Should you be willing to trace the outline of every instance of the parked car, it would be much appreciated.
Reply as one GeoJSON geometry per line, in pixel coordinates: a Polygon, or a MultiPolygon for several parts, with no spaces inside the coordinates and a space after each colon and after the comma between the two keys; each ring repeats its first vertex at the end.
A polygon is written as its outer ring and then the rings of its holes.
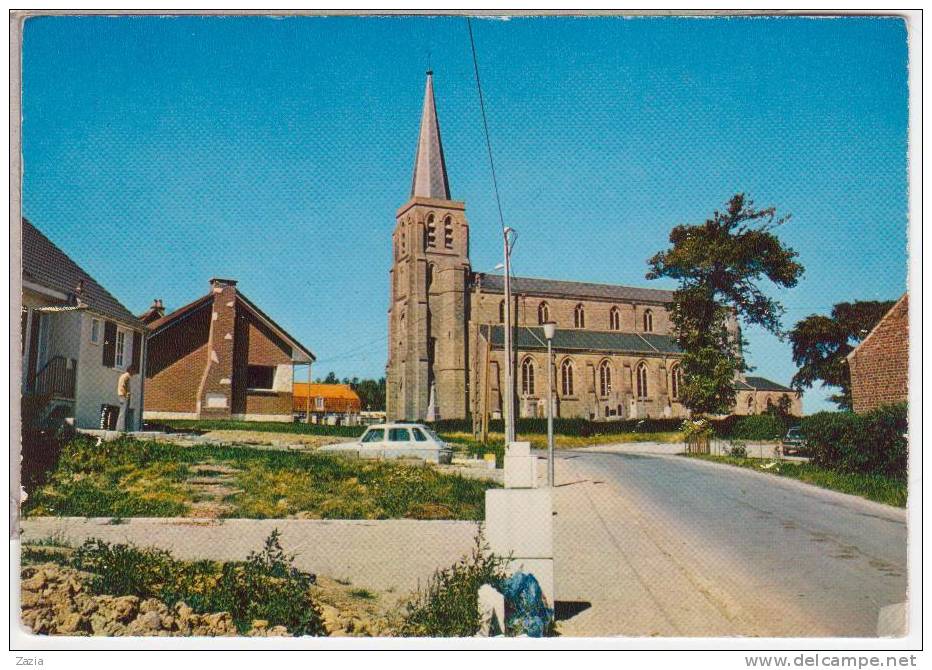
{"type": "Polygon", "coordinates": [[[787,433],[782,440],[781,447],[783,455],[794,454],[803,454],[806,450],[806,441],[800,430],[799,425],[788,429],[787,433]]]}
{"type": "Polygon", "coordinates": [[[386,459],[391,458],[417,458],[436,463],[450,463],[452,459],[453,449],[428,427],[422,424],[392,423],[371,425],[357,441],[323,446],[319,451],[341,453],[366,458],[386,459]]]}

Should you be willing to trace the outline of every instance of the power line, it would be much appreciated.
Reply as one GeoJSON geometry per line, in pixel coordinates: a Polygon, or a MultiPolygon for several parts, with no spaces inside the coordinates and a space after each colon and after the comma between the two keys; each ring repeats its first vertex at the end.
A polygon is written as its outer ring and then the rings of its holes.
{"type": "Polygon", "coordinates": [[[490,164],[493,185],[500,223],[504,233],[505,227],[501,203],[489,132],[483,94],[480,77],[476,50],[471,22],[471,18],[466,16],[476,80],[483,123],[485,137],[490,164]]]}

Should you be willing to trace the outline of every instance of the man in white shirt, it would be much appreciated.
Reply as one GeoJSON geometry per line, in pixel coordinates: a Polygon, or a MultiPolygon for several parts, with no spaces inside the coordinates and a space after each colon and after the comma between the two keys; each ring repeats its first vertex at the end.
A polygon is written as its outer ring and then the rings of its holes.
{"type": "Polygon", "coordinates": [[[131,399],[131,378],[136,372],[135,365],[130,365],[124,373],[119,377],[117,388],[120,403],[120,407],[117,421],[116,430],[120,432],[126,432],[126,421],[131,399]]]}

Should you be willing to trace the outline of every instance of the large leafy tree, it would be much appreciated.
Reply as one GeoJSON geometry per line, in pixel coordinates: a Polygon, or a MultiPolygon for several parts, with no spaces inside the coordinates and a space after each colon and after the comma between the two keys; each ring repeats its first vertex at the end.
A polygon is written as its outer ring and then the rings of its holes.
{"type": "Polygon", "coordinates": [[[841,391],[830,398],[842,409],[851,409],[850,377],[846,357],[854,348],[874,327],[893,305],[895,301],[856,301],[835,304],[829,316],[813,314],[799,321],[789,333],[794,361],[799,368],[792,381],[792,387],[801,391],[819,382],[824,386],[838,387],[841,391]]]}
{"type": "Polygon", "coordinates": [[[717,211],[702,224],[681,224],[672,229],[669,239],[672,246],[649,259],[648,279],[667,277],[677,280],[680,287],[674,292],[672,316],[678,344],[683,351],[684,384],[681,392],[684,404],[697,414],[729,413],[735,402],[734,376],[746,369],[737,330],[737,320],[757,325],[777,335],[782,335],[780,320],[783,311],[780,303],[767,295],[761,285],[765,279],[776,286],[789,288],[796,285],[805,268],[796,260],[798,254],[779,240],[774,231],[789,219],[789,215],[778,217],[775,208],[757,209],[745,194],[740,193],[731,198],[724,212],[717,211]]]}

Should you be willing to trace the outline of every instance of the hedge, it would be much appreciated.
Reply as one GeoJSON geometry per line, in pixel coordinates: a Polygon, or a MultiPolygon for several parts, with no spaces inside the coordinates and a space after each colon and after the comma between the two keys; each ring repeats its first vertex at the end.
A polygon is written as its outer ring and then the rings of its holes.
{"type": "Polygon", "coordinates": [[[907,404],[883,406],[863,415],[846,412],[821,412],[804,418],[801,424],[801,431],[807,442],[812,462],[816,465],[841,472],[880,475],[905,481],[907,470],[908,438],[908,417],[907,404]]]}
{"type": "Polygon", "coordinates": [[[758,415],[742,416],[732,415],[724,419],[712,421],[716,435],[723,438],[745,440],[777,440],[783,437],[791,426],[799,425],[800,421],[799,417],[765,414],[758,415]]]}
{"type": "MultiPolygon", "coordinates": [[[[683,419],[634,419],[607,421],[593,421],[581,418],[554,418],[554,434],[571,436],[612,435],[627,433],[677,432],[682,428],[683,419]]],[[[447,433],[452,432],[463,432],[470,433],[472,429],[471,418],[441,420],[430,424],[435,431],[447,433]]],[[[516,433],[543,434],[547,432],[547,418],[519,418],[516,422],[516,433]]],[[[504,433],[504,422],[500,419],[489,421],[489,431],[495,433],[504,433]]]]}

